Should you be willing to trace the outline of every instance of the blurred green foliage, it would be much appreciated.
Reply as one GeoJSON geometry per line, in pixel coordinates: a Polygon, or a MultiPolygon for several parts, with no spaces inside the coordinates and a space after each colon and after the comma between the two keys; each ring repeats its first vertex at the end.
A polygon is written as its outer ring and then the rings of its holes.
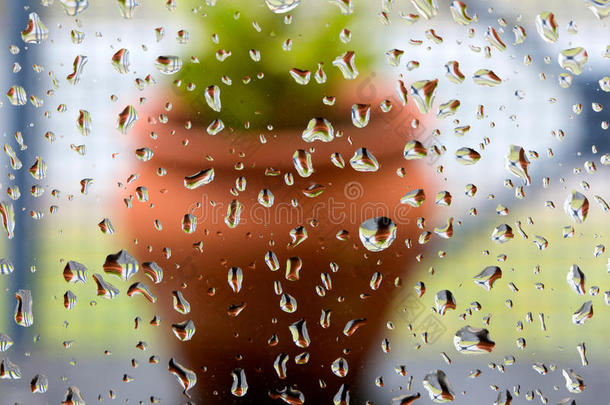
{"type": "Polygon", "coordinates": [[[215,118],[221,118],[228,127],[241,128],[247,120],[253,128],[262,128],[270,124],[276,127],[304,126],[310,118],[324,114],[332,117],[332,107],[325,106],[322,102],[323,95],[336,95],[346,80],[332,62],[336,57],[352,49],[356,55],[355,62],[361,76],[369,70],[372,62],[372,48],[365,46],[368,34],[358,32],[358,26],[363,24],[361,16],[367,9],[362,7],[362,14],[342,15],[337,7],[326,1],[320,1],[317,8],[298,7],[291,12],[293,22],[285,24],[285,14],[273,14],[263,1],[219,1],[213,6],[190,3],[190,11],[202,29],[202,35],[192,39],[193,53],[201,63],[186,63],[181,73],[181,93],[198,116],[201,124],[206,125],[215,118]],[[222,111],[217,115],[206,104],[203,91],[213,83],[221,88],[222,111]],[[311,71],[311,80],[307,86],[298,85],[288,72],[292,67],[311,71]],[[318,84],[313,78],[319,62],[323,62],[328,79],[325,84],[318,84]],[[345,27],[352,32],[352,40],[346,44],[342,42],[339,35],[345,27]],[[217,61],[216,52],[221,49],[230,51],[232,55],[223,62],[217,61]],[[249,55],[249,49],[257,49],[261,55],[260,62],[255,62],[249,55]],[[284,51],[282,45],[287,39],[292,39],[292,50],[284,51]],[[233,83],[227,86],[220,81],[223,76],[229,77],[233,83]],[[185,89],[188,83],[196,84],[196,88],[192,92],[185,89]],[[213,43],[212,34],[218,34],[218,44],[213,43]],[[242,81],[247,75],[251,80],[247,85],[242,81]],[[264,78],[258,79],[257,74],[263,72],[264,78]],[[260,26],[260,33],[254,26],[260,26]]]}

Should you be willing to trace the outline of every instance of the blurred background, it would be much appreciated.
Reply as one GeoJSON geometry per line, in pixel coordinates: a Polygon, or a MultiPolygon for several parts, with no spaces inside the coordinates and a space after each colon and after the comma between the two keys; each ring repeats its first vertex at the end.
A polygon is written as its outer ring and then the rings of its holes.
{"type": "Polygon", "coordinates": [[[435,1],[153,1],[26,1],[0,0],[2,21],[0,78],[6,95],[0,105],[4,154],[1,172],[4,229],[10,230],[14,211],[14,238],[0,237],[0,256],[13,263],[0,276],[0,330],[15,344],[0,353],[0,404],[80,403],[65,396],[69,386],[78,387],[85,401],[156,403],[279,403],[283,386],[300,391],[307,403],[340,403],[348,389],[351,403],[400,403],[400,396],[422,394],[416,403],[433,403],[421,380],[433,370],[442,369],[453,387],[454,403],[495,403],[498,393],[510,390],[515,404],[531,400],[554,404],[568,397],[583,404],[608,402],[607,296],[608,258],[606,251],[608,162],[608,4],[603,1],[466,1],[466,14],[459,17],[461,2],[435,1]],[[358,227],[366,218],[389,215],[399,228],[395,242],[383,252],[368,252],[360,241],[358,227]],[[493,352],[474,356],[458,352],[453,344],[456,331],[467,325],[486,328],[495,345],[493,352]],[[103,271],[106,256],[126,248],[140,264],[140,272],[128,282],[103,271]],[[339,151],[346,161],[362,146],[378,159],[380,169],[373,174],[331,165],[330,154],[339,151]],[[334,127],[334,141],[305,143],[301,135],[313,117],[325,117],[334,127]],[[528,160],[531,185],[506,169],[505,160],[512,144],[522,147],[528,160]],[[16,291],[31,290],[34,324],[26,329],[15,322],[16,291]],[[576,224],[563,207],[573,189],[585,194],[590,204],[585,222],[576,224]],[[561,51],[582,46],[588,55],[581,74],[568,71],[557,62],[561,51]],[[429,113],[417,108],[412,83],[439,79],[429,113]],[[190,399],[167,367],[171,357],[197,375],[190,399]],[[500,266],[503,275],[489,292],[472,281],[486,266],[500,266]],[[87,283],[67,284],[62,274],[69,259],[87,266],[87,283]],[[314,175],[300,177],[291,159],[298,148],[313,154],[314,175]],[[288,325],[305,318],[312,346],[295,348],[288,325]],[[184,187],[184,177],[214,167],[216,179],[196,191],[184,187]],[[296,255],[304,261],[302,279],[295,284],[284,277],[285,262],[296,255]],[[232,230],[225,223],[225,214],[233,198],[243,202],[242,223],[232,230]],[[583,296],[574,292],[565,278],[574,263],[586,274],[583,296]],[[370,123],[363,129],[352,123],[351,108],[355,104],[371,104],[370,123]],[[197,328],[192,341],[177,340],[171,325],[191,318],[197,328]],[[97,272],[121,291],[110,301],[99,296],[93,274],[97,272]],[[451,290],[456,308],[441,315],[434,310],[436,293],[451,290]],[[418,139],[428,152],[424,159],[403,160],[405,142],[418,139]],[[490,69],[503,81],[498,86],[480,86],[472,78],[478,69],[490,69]],[[587,385],[582,393],[569,392],[561,370],[572,369],[587,385]],[[154,261],[164,269],[164,280],[157,285],[143,275],[142,263],[154,261]],[[537,17],[552,11],[543,28],[556,24],[557,40],[549,43],[537,30],[537,17]],[[404,193],[422,188],[427,198],[421,208],[399,203],[404,193]],[[270,188],[275,195],[275,207],[259,216],[258,192],[270,188]],[[243,291],[234,294],[226,273],[235,265],[243,269],[243,291]],[[490,235],[501,223],[510,225],[515,237],[505,243],[493,242],[490,235]],[[595,314],[582,325],[573,324],[572,315],[589,299],[595,314]],[[358,72],[351,79],[335,65],[351,50],[358,72]],[[249,392],[239,398],[231,370],[245,369],[249,392]],[[456,151],[465,146],[481,154],[476,164],[465,165],[456,159],[456,151]],[[139,280],[159,299],[154,303],[126,291],[139,280]],[[343,332],[346,321],[365,317],[368,323],[348,339],[343,332]],[[288,378],[281,378],[273,364],[281,353],[289,353],[288,378]],[[457,83],[446,76],[448,61],[458,61],[465,80],[457,83]],[[48,377],[48,393],[32,393],[31,381],[37,374],[48,377]],[[297,298],[298,309],[292,314],[278,304],[284,291],[297,298]],[[191,306],[191,314],[180,314],[172,291],[181,291],[191,306]],[[303,225],[310,236],[301,245],[285,247],[295,239],[294,227],[303,225]],[[350,366],[346,377],[339,377],[330,365],[342,356],[350,366]],[[264,259],[267,251],[276,251],[281,268],[272,273],[264,259]],[[196,231],[186,234],[181,221],[189,212],[198,222],[196,231]],[[449,100],[459,100],[459,108],[444,118],[438,108],[449,100]],[[441,227],[453,217],[453,236],[446,240],[433,230],[441,227]],[[211,85],[219,86],[221,107],[205,100],[211,85]],[[332,327],[321,327],[320,311],[332,307],[332,327]],[[65,309],[64,295],[69,289],[78,299],[73,309],[65,309]],[[31,169],[39,156],[47,166],[45,176],[31,169]],[[40,43],[25,42],[29,20],[40,43]],[[242,314],[232,318],[230,305],[249,304],[242,314]],[[399,79],[408,89],[407,106],[401,105],[399,79]],[[25,100],[21,103],[8,89],[23,86],[25,100]],[[127,121],[138,119],[134,126],[117,122],[128,105],[127,121]],[[584,364],[576,347],[584,342],[588,364],[584,364]],[[121,49],[129,50],[127,58],[113,63],[121,49]],[[390,99],[392,110],[384,113],[379,104],[390,99]],[[82,72],[70,77],[85,55],[82,72]],[[502,42],[489,40],[492,26],[502,42]],[[414,287],[418,281],[426,287],[422,296],[414,287]],[[526,34],[521,44],[514,35],[522,29],[526,34]],[[168,67],[161,56],[175,57],[168,67]],[[14,362],[20,372],[6,372],[14,362]]]}

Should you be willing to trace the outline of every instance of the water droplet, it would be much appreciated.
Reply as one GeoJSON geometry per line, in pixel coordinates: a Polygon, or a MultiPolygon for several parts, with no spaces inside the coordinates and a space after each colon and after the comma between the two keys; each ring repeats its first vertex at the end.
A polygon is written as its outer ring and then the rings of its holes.
{"type": "Polygon", "coordinates": [[[509,153],[505,158],[505,167],[513,174],[523,180],[525,185],[531,185],[531,179],[528,172],[528,167],[530,163],[525,154],[525,150],[521,147],[516,145],[511,145],[509,153]]]}
{"type": "Polygon", "coordinates": [[[493,46],[500,51],[504,51],[506,50],[506,46],[499,34],[494,28],[490,26],[487,30],[485,37],[486,40],[493,46]]]}
{"type": "Polygon", "coordinates": [[[469,16],[467,12],[467,8],[466,4],[461,1],[452,1],[450,8],[451,14],[455,22],[461,25],[466,26],[470,24],[473,20],[473,18],[469,16]]]}
{"type": "Polygon", "coordinates": [[[355,55],[354,51],[349,51],[340,56],[339,56],[331,63],[335,66],[342,72],[344,78],[348,80],[352,80],[356,78],[359,73],[355,65],[355,55]]]}
{"type": "Polygon", "coordinates": [[[331,365],[331,369],[333,373],[334,374],[339,377],[343,377],[347,376],[349,370],[348,363],[346,359],[342,357],[340,357],[333,361],[331,365]]]}
{"type": "Polygon", "coordinates": [[[415,189],[410,191],[401,198],[400,202],[403,204],[408,204],[414,207],[420,207],[424,203],[425,199],[425,194],[423,189],[415,189]]]}
{"type": "Polygon", "coordinates": [[[66,78],[68,82],[74,85],[78,84],[80,82],[84,67],[88,61],[88,57],[83,55],[77,55],[73,62],[73,72],[69,74],[66,78]]]}
{"type": "Polygon", "coordinates": [[[148,301],[152,303],[156,303],[157,298],[149,289],[144,283],[140,282],[136,282],[129,287],[127,292],[127,296],[131,297],[135,295],[141,295],[145,297],[148,301]]]}
{"type": "Polygon", "coordinates": [[[188,320],[183,322],[179,323],[172,324],[172,330],[176,337],[181,341],[187,341],[191,340],[191,339],[194,334],[196,330],[195,326],[192,320],[188,320]]]}
{"type": "Polygon", "coordinates": [[[309,83],[311,76],[311,71],[307,70],[303,70],[296,68],[291,68],[289,72],[291,76],[295,81],[297,83],[301,85],[306,85],[309,83]]]}
{"type": "Polygon", "coordinates": [[[123,48],[118,51],[112,56],[111,63],[114,68],[117,72],[121,74],[125,74],[129,72],[130,61],[129,60],[129,50],[123,48]]]}
{"type": "Polygon", "coordinates": [[[60,0],[60,2],[64,8],[65,13],[70,16],[75,16],[80,13],[84,11],[89,6],[88,0],[60,0]]]}
{"type": "Polygon", "coordinates": [[[48,389],[49,382],[47,377],[46,376],[41,374],[36,374],[33,378],[30,383],[30,389],[32,393],[46,393],[48,389]]]}
{"type": "Polygon", "coordinates": [[[583,71],[584,67],[588,60],[588,53],[584,48],[580,47],[576,47],[574,48],[566,49],[560,52],[558,56],[558,62],[561,67],[566,70],[576,75],[580,75],[583,71]]]}
{"type": "Polygon", "coordinates": [[[184,395],[190,398],[188,391],[196,385],[197,379],[195,372],[185,367],[181,364],[177,362],[174,358],[170,358],[169,362],[168,369],[171,374],[175,375],[180,385],[182,386],[184,395]]]}
{"type": "Polygon", "coordinates": [[[318,140],[324,142],[331,142],[334,138],[334,129],[331,123],[327,119],[323,118],[312,118],[309,122],[306,129],[302,132],[302,139],[306,142],[312,142],[318,140]]]}
{"type": "Polygon", "coordinates": [[[573,264],[567,274],[567,282],[571,289],[575,292],[580,295],[585,295],[585,275],[577,265],[573,264]]]}
{"type": "Polygon", "coordinates": [[[564,205],[564,210],[569,217],[575,222],[579,223],[583,223],[586,219],[588,214],[589,206],[589,202],[587,198],[581,193],[575,190],[573,190],[571,194],[566,198],[564,205]]]}
{"type": "Polygon", "coordinates": [[[243,280],[243,272],[241,268],[237,267],[231,267],[228,272],[228,277],[227,279],[229,285],[235,294],[241,291],[243,280]]]}
{"type": "Polygon", "coordinates": [[[301,348],[305,348],[309,347],[310,343],[310,339],[308,333],[305,319],[300,319],[289,326],[289,330],[291,334],[293,342],[296,346],[301,348]]]}
{"type": "Polygon", "coordinates": [[[366,127],[369,122],[370,118],[370,104],[353,104],[351,111],[352,124],[358,128],[362,128],[366,127]]]}
{"type": "Polygon", "coordinates": [[[433,102],[434,102],[435,94],[438,84],[438,78],[433,80],[423,80],[415,82],[411,86],[411,94],[416,103],[418,108],[422,114],[427,114],[431,110],[433,102]]]}
{"type": "Polygon", "coordinates": [[[289,294],[285,293],[284,292],[281,296],[280,301],[280,307],[284,312],[289,313],[294,313],[297,309],[298,307],[297,302],[295,298],[289,294]]]}
{"type": "Polygon", "coordinates": [[[265,0],[267,7],[273,12],[277,14],[287,13],[296,8],[301,2],[301,0],[265,0]]]}
{"type": "Polygon", "coordinates": [[[29,43],[39,44],[48,38],[49,31],[40,19],[39,15],[33,11],[29,15],[27,28],[21,32],[21,37],[24,42],[29,43]]]}
{"type": "Polygon", "coordinates": [[[352,168],[357,171],[362,172],[374,172],[379,170],[379,164],[377,160],[373,154],[369,152],[366,148],[359,148],[354,154],[354,155],[349,162],[352,168]]]}
{"type": "Polygon", "coordinates": [[[13,273],[14,271],[14,266],[10,259],[6,258],[0,258],[0,275],[9,275],[13,273]]]}
{"type": "Polygon", "coordinates": [[[559,37],[558,28],[555,18],[554,14],[551,12],[544,12],[537,15],[535,20],[536,26],[537,31],[543,40],[549,43],[553,43],[557,41],[559,37]]]}
{"type": "Polygon", "coordinates": [[[394,241],[396,237],[397,227],[391,219],[386,217],[375,217],[364,221],[359,227],[359,234],[361,242],[366,249],[373,252],[378,252],[387,249],[394,241]]]}
{"type": "Polygon", "coordinates": [[[170,55],[165,56],[158,56],[155,62],[155,66],[157,70],[164,74],[174,74],[181,70],[183,64],[182,59],[178,56],[170,55]]]}
{"type": "Polygon", "coordinates": [[[476,163],[480,160],[481,156],[478,152],[471,148],[466,147],[462,147],[456,151],[455,156],[456,154],[456,160],[460,163],[467,165],[471,165],[476,163]]]}
{"type": "Polygon", "coordinates": [[[403,151],[403,155],[404,159],[408,160],[419,159],[423,158],[427,156],[427,151],[425,147],[424,147],[422,143],[416,140],[411,140],[406,143],[403,151]]]}
{"type": "Polygon", "coordinates": [[[126,282],[139,271],[139,267],[137,260],[124,249],[116,253],[108,255],[103,266],[104,272],[115,276],[126,282]]]}
{"type": "Polygon", "coordinates": [[[233,199],[227,208],[227,212],[224,219],[225,224],[230,228],[234,228],[238,226],[241,218],[242,205],[237,199],[233,199]]]}
{"type": "Polygon", "coordinates": [[[435,370],[425,376],[422,382],[423,387],[427,390],[431,400],[439,403],[453,401],[455,397],[453,390],[445,374],[442,370],[435,370]]]}
{"type": "Polygon", "coordinates": [[[92,126],[92,122],[90,113],[86,110],[79,110],[79,114],[77,118],[77,128],[81,134],[81,135],[85,136],[89,136],[91,134],[92,126]]]}
{"type": "Polygon", "coordinates": [[[17,301],[14,314],[14,319],[16,323],[20,326],[24,327],[28,327],[32,325],[34,321],[32,306],[33,308],[33,301],[31,291],[29,290],[20,289],[15,293],[15,297],[17,301]]]}
{"type": "Polygon", "coordinates": [[[105,281],[101,275],[95,272],[92,276],[97,286],[97,295],[107,299],[112,299],[119,295],[120,291],[115,287],[111,284],[105,281]]]}
{"type": "Polygon", "coordinates": [[[445,315],[446,311],[452,309],[450,310],[455,310],[456,306],[456,302],[454,297],[450,290],[440,290],[435,296],[435,306],[436,310],[439,315],[445,315]]]}
{"type": "Polygon", "coordinates": [[[439,10],[435,0],[410,0],[419,13],[427,19],[431,19],[437,15],[439,10]]]}
{"type": "Polygon", "coordinates": [[[333,398],[333,405],[349,405],[350,403],[350,392],[346,385],[342,384],[337,392],[333,398]]]}
{"type": "Polygon", "coordinates": [[[582,325],[589,319],[593,316],[593,308],[592,301],[586,301],[572,316],[572,320],[574,324],[578,325],[582,325]]]}
{"type": "Polygon", "coordinates": [[[567,390],[572,393],[579,393],[583,391],[586,386],[582,377],[577,374],[571,369],[562,369],[562,374],[565,380],[565,385],[567,390]]]}
{"type": "Polygon", "coordinates": [[[311,157],[310,153],[302,149],[298,149],[293,155],[293,162],[294,166],[298,173],[302,177],[309,177],[314,171],[311,157]]]}
{"type": "Polygon", "coordinates": [[[214,167],[209,169],[205,169],[184,178],[184,185],[186,189],[192,190],[197,188],[203,185],[207,185],[213,181],[215,176],[214,167]]]}
{"type": "Polygon", "coordinates": [[[211,109],[217,112],[221,111],[220,88],[216,85],[210,85],[205,91],[205,98],[208,105],[211,109]]]}
{"type": "Polygon", "coordinates": [[[348,321],[345,326],[343,330],[343,334],[348,337],[352,336],[359,328],[365,325],[366,325],[367,321],[365,318],[356,318],[358,319],[353,319],[348,321]]]}
{"type": "Polygon", "coordinates": [[[117,129],[123,134],[127,134],[128,132],[138,120],[138,114],[136,110],[133,106],[129,105],[122,110],[118,117],[117,124],[117,129]]]}
{"type": "Polygon", "coordinates": [[[484,288],[488,291],[492,289],[494,284],[496,280],[502,278],[502,272],[500,268],[496,266],[487,266],[487,267],[480,272],[480,273],[473,277],[474,283],[484,288]]]}
{"type": "Polygon", "coordinates": [[[458,352],[468,354],[488,353],[492,351],[495,345],[495,343],[489,339],[489,330],[482,328],[477,328],[469,326],[465,326],[456,332],[454,339],[454,344],[458,352]]]}
{"type": "Polygon", "coordinates": [[[480,69],[475,72],[473,76],[473,80],[476,84],[489,87],[493,87],[498,85],[502,83],[502,79],[495,74],[492,70],[486,69],[480,69]]]}

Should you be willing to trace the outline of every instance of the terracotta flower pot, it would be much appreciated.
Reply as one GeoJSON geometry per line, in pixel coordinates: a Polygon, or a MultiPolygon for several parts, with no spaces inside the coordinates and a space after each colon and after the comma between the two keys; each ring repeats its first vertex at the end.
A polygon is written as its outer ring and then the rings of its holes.
{"type": "Polygon", "coordinates": [[[140,176],[130,187],[146,186],[151,200],[144,204],[134,200],[128,221],[139,242],[135,254],[140,261],[155,261],[164,268],[164,281],[153,288],[158,296],[164,329],[173,323],[192,319],[197,330],[190,341],[177,343],[173,355],[182,364],[196,371],[199,380],[196,387],[189,392],[197,402],[231,398],[232,370],[239,367],[245,371],[249,390],[239,403],[261,403],[270,401],[267,391],[291,386],[303,392],[308,403],[329,403],[341,384],[354,384],[368,349],[379,345],[379,332],[387,320],[384,314],[395,286],[394,278],[405,277],[417,251],[405,247],[405,238],[416,239],[420,232],[415,223],[418,216],[425,216],[429,203],[415,209],[399,202],[407,191],[430,186],[432,168],[421,161],[403,159],[404,143],[430,132],[422,122],[417,130],[409,125],[416,116],[412,109],[395,105],[393,111],[385,115],[379,111],[379,99],[372,107],[373,120],[363,129],[355,128],[351,122],[332,122],[336,130],[344,130],[343,136],[330,142],[303,143],[301,134],[307,123],[295,122],[295,129],[266,132],[267,144],[261,144],[256,131],[226,129],[215,136],[208,135],[203,128],[181,129],[185,120],[176,107],[167,125],[141,120],[129,135],[137,137],[134,146],[152,148],[155,157],[135,167],[140,176]],[[366,219],[383,215],[392,218],[397,227],[397,238],[389,248],[380,252],[371,252],[365,249],[358,236],[358,226],[366,219]],[[367,148],[379,161],[381,169],[372,173],[359,172],[350,167],[349,160],[360,146],[367,148]],[[296,149],[311,150],[315,173],[306,179],[298,175],[291,159],[296,149]],[[214,167],[215,174],[213,182],[192,190],[185,188],[184,177],[214,167]],[[309,347],[298,347],[293,341],[288,326],[301,319],[305,319],[310,341],[309,347]],[[233,230],[223,222],[227,207],[234,198],[242,204],[241,221],[233,230]],[[298,307],[293,314],[280,309],[281,296],[274,289],[275,282],[296,300],[298,307]],[[190,313],[183,315],[171,309],[173,290],[179,290],[190,304],[190,313]],[[286,276],[286,262],[295,256],[303,261],[298,281],[289,281],[286,276]],[[235,266],[243,270],[243,287],[236,294],[228,283],[229,269],[235,266]],[[331,362],[343,356],[349,364],[349,372],[344,379],[331,373],[331,362]],[[287,378],[281,380],[274,369],[274,361],[280,353],[288,353],[287,378]],[[196,230],[188,235],[181,229],[181,220],[187,212],[198,218],[196,230]],[[299,225],[305,228],[308,238],[299,245],[291,247],[290,231],[299,225]],[[275,204],[267,209],[257,202],[258,192],[268,188],[275,196],[275,204]],[[348,321],[361,318],[367,322],[348,338],[343,332],[348,321]],[[280,266],[279,271],[271,271],[264,261],[268,250],[276,253],[280,266]],[[240,175],[247,179],[246,189],[234,196],[229,193],[240,175]],[[313,184],[322,185],[326,190],[314,199],[302,192],[313,184]],[[342,170],[332,164],[330,157],[333,152],[340,152],[347,163],[342,170]],[[377,290],[371,289],[370,282],[375,271],[383,274],[383,281],[377,290]],[[332,311],[329,327],[322,327],[320,321],[323,309],[332,311]],[[295,364],[295,356],[309,352],[308,364],[295,364]],[[294,175],[294,186],[285,185],[284,174],[290,172],[294,175]],[[323,287],[321,273],[327,273],[333,285],[323,287]],[[348,240],[340,240],[335,236],[341,229],[349,232],[348,240]],[[239,305],[245,306],[238,316],[228,314],[239,305]],[[156,175],[157,166],[168,170],[165,176],[156,175]],[[402,167],[407,171],[404,177],[397,176],[396,170],[402,167]],[[171,248],[171,257],[167,260],[162,247],[171,248]],[[153,225],[158,219],[164,228],[158,232],[153,225]],[[157,141],[148,137],[153,130],[158,136],[157,141]],[[201,252],[193,245],[200,241],[203,247],[201,252]],[[296,208],[290,204],[293,198],[299,202],[296,208]],[[323,380],[328,386],[322,390],[319,380],[323,380]],[[269,342],[275,334],[277,345],[269,342]],[[270,176],[272,167],[278,175],[270,176]]]}

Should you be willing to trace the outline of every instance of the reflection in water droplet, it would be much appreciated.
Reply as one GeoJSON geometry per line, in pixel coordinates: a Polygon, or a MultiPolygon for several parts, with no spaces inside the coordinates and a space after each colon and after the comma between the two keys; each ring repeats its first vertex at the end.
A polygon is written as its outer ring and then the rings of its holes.
{"type": "Polygon", "coordinates": [[[471,148],[466,147],[462,147],[456,151],[455,156],[456,154],[456,160],[460,163],[467,165],[471,165],[476,163],[480,160],[481,156],[478,152],[471,148]]]}
{"type": "Polygon", "coordinates": [[[543,40],[549,43],[553,43],[557,41],[559,37],[558,28],[555,18],[554,14],[551,12],[544,12],[537,15],[535,20],[536,26],[537,31],[543,40]]]}
{"type": "Polygon", "coordinates": [[[354,51],[349,51],[338,57],[331,63],[335,66],[340,70],[344,78],[348,80],[352,80],[356,78],[359,73],[355,65],[355,55],[354,51]]]}
{"type": "Polygon", "coordinates": [[[334,129],[331,123],[327,119],[323,118],[312,118],[309,122],[306,129],[302,132],[302,139],[306,142],[312,142],[318,140],[324,142],[331,142],[334,138],[334,129]]]}
{"type": "Polygon", "coordinates": [[[308,333],[305,319],[300,319],[289,326],[289,330],[291,334],[294,344],[298,347],[305,348],[309,347],[310,343],[310,339],[308,333]]]}
{"type": "Polygon", "coordinates": [[[418,108],[422,114],[426,114],[431,110],[433,102],[434,102],[435,94],[438,84],[438,78],[433,80],[423,80],[415,82],[411,85],[411,94],[416,103],[418,108]]]}
{"type": "Polygon", "coordinates": [[[15,219],[13,204],[9,202],[0,202],[0,214],[2,221],[3,228],[7,234],[8,239],[12,239],[14,237],[15,219]]]}
{"type": "Polygon", "coordinates": [[[220,88],[216,85],[212,85],[207,87],[205,91],[205,98],[208,105],[211,109],[217,112],[221,111],[220,88]]]}
{"type": "Polygon", "coordinates": [[[296,8],[300,4],[301,0],[265,0],[267,7],[273,12],[277,14],[287,13],[296,8]]]}
{"type": "Polygon", "coordinates": [[[442,370],[435,370],[425,376],[422,382],[423,387],[427,390],[431,400],[440,403],[453,401],[455,397],[453,390],[445,374],[442,370]]]}
{"type": "Polygon", "coordinates": [[[22,289],[15,293],[15,297],[17,301],[14,314],[14,319],[16,323],[20,326],[24,327],[28,327],[32,325],[34,321],[32,308],[33,306],[33,301],[31,291],[22,289]]]}
{"type": "Polygon", "coordinates": [[[75,16],[80,13],[84,11],[89,6],[88,0],[60,0],[60,2],[64,8],[67,15],[71,16],[75,16]]]}
{"type": "Polygon", "coordinates": [[[30,383],[30,389],[32,393],[46,393],[48,389],[49,382],[47,377],[46,376],[41,374],[36,374],[33,378],[30,383]]]}
{"type": "Polygon", "coordinates": [[[586,301],[572,316],[572,320],[574,324],[578,325],[582,325],[589,319],[593,316],[593,308],[592,301],[586,301]]]}
{"type": "Polygon", "coordinates": [[[454,344],[458,352],[466,354],[474,354],[491,352],[496,344],[489,339],[489,330],[482,328],[476,328],[469,326],[465,326],[456,332],[454,339],[454,344]]]}
{"type": "Polygon", "coordinates": [[[331,369],[333,373],[334,374],[339,377],[344,377],[348,374],[349,366],[348,368],[348,363],[346,359],[342,357],[340,357],[333,361],[331,365],[331,369]]]}
{"type": "Polygon", "coordinates": [[[119,295],[120,291],[115,287],[111,284],[105,281],[101,275],[95,272],[92,276],[97,286],[97,295],[107,299],[112,299],[119,295]]]}
{"type": "Polygon", "coordinates": [[[452,309],[450,310],[455,310],[456,306],[456,302],[454,297],[450,290],[440,290],[435,296],[435,306],[436,310],[439,315],[445,315],[446,311],[452,309]]]}
{"type": "Polygon", "coordinates": [[[49,31],[40,19],[39,15],[33,11],[29,15],[27,28],[21,32],[21,37],[24,42],[29,43],[39,44],[48,38],[49,31]]]}
{"type": "Polygon", "coordinates": [[[370,117],[370,104],[352,104],[351,114],[352,122],[357,128],[364,128],[369,123],[370,117]]]}
{"type": "Polygon", "coordinates": [[[184,185],[186,189],[192,190],[197,188],[203,185],[206,185],[210,183],[214,180],[214,174],[215,176],[214,167],[209,169],[205,169],[184,178],[184,185]]]}
{"type": "Polygon", "coordinates": [[[467,8],[466,4],[461,1],[452,1],[450,8],[451,13],[454,21],[459,24],[465,26],[469,25],[473,20],[473,18],[469,16],[467,12],[467,8]]]}
{"type": "Polygon", "coordinates": [[[179,383],[184,390],[183,394],[190,398],[188,391],[196,385],[197,379],[195,372],[185,367],[179,363],[172,357],[169,361],[168,369],[171,374],[175,375],[179,383]]]}
{"type": "Polygon", "coordinates": [[[183,322],[179,323],[172,324],[172,330],[175,336],[181,341],[190,341],[196,330],[195,326],[192,320],[188,320],[183,322]]]}
{"type": "Polygon", "coordinates": [[[79,83],[81,79],[81,77],[84,67],[88,61],[88,57],[83,55],[77,55],[74,60],[73,65],[73,72],[69,74],[66,78],[71,84],[75,85],[79,83]]]}
{"type": "Polygon", "coordinates": [[[585,195],[575,190],[574,189],[565,201],[564,206],[564,210],[569,217],[575,222],[579,223],[583,223],[586,219],[588,214],[589,206],[589,202],[585,195]]]}
{"type": "Polygon", "coordinates": [[[378,252],[387,249],[392,244],[396,237],[397,227],[391,219],[386,217],[375,217],[364,221],[359,227],[359,234],[361,242],[366,249],[373,252],[378,252]]]}
{"type": "Polygon", "coordinates": [[[430,19],[434,17],[438,14],[438,7],[435,0],[410,0],[420,14],[424,16],[426,19],[430,19]]]}
{"type": "Polygon", "coordinates": [[[513,174],[523,180],[525,185],[531,185],[531,179],[528,172],[528,167],[530,163],[525,154],[525,150],[521,147],[516,145],[511,145],[509,153],[505,158],[505,167],[513,174]]]}
{"type": "Polygon", "coordinates": [[[296,68],[291,68],[289,72],[291,76],[295,81],[297,83],[301,85],[306,85],[309,83],[311,75],[311,71],[307,70],[303,70],[296,68]]]}
{"type": "Polygon", "coordinates": [[[486,69],[479,69],[474,73],[473,78],[474,83],[480,85],[489,87],[493,87],[498,85],[502,83],[502,79],[495,74],[492,70],[486,69]]]}
{"type": "Polygon", "coordinates": [[[574,48],[566,49],[560,52],[558,56],[558,62],[561,67],[566,70],[576,75],[580,75],[583,71],[584,67],[588,60],[588,53],[584,48],[580,47],[576,47],[574,48]]]}
{"type": "Polygon", "coordinates": [[[117,129],[123,134],[127,134],[128,132],[138,120],[138,114],[136,110],[133,106],[129,105],[122,110],[123,111],[119,114],[117,122],[117,129]]]}
{"type": "Polygon", "coordinates": [[[172,74],[176,73],[181,70],[182,66],[182,59],[178,56],[170,55],[165,56],[161,56],[157,57],[155,64],[156,69],[164,74],[172,74]]]}
{"type": "Polygon", "coordinates": [[[124,281],[127,281],[138,272],[139,268],[137,260],[124,249],[116,253],[107,256],[103,267],[105,273],[114,275],[124,281]]]}
{"type": "Polygon", "coordinates": [[[113,67],[118,73],[125,74],[129,72],[129,67],[130,63],[129,58],[129,52],[126,48],[122,48],[113,55],[111,61],[113,67]]]}
{"type": "Polygon", "coordinates": [[[350,405],[350,392],[346,385],[342,384],[337,392],[333,398],[333,405],[350,405]]]}
{"type": "Polygon", "coordinates": [[[311,157],[310,153],[302,149],[298,149],[293,155],[293,162],[294,166],[298,173],[302,177],[309,177],[314,171],[311,157]]]}
{"type": "Polygon", "coordinates": [[[233,199],[227,208],[227,212],[224,219],[225,224],[230,228],[234,228],[238,226],[240,222],[241,216],[242,207],[241,203],[237,200],[233,199]]]}
{"type": "Polygon", "coordinates": [[[474,283],[484,288],[488,291],[492,289],[494,284],[496,280],[502,278],[502,272],[500,268],[496,266],[487,266],[487,267],[480,272],[480,273],[473,277],[474,283]]]}
{"type": "Polygon", "coordinates": [[[362,172],[374,172],[379,170],[379,164],[377,160],[373,154],[369,152],[366,148],[359,148],[354,154],[354,155],[349,162],[352,168],[357,171],[362,172]]]}
{"type": "Polygon", "coordinates": [[[584,383],[584,379],[573,371],[572,369],[562,369],[562,374],[565,380],[565,384],[566,388],[569,392],[576,393],[580,393],[584,390],[586,386],[584,383]]]}
{"type": "Polygon", "coordinates": [[[567,282],[571,289],[575,292],[580,295],[585,295],[585,275],[577,265],[573,264],[567,274],[567,282]]]}
{"type": "Polygon", "coordinates": [[[411,140],[406,143],[403,152],[403,157],[407,160],[420,159],[427,156],[427,151],[425,147],[424,147],[422,143],[416,140],[411,140]]]}

